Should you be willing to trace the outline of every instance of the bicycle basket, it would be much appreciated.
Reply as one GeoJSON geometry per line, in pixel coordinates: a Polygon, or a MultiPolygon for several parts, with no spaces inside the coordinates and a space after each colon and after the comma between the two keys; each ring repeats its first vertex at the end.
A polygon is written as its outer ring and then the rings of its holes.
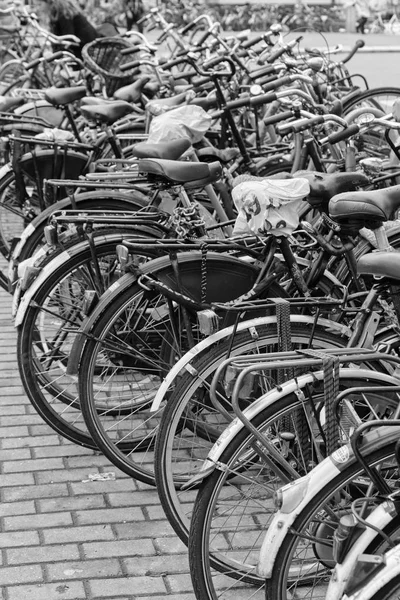
{"type": "Polygon", "coordinates": [[[133,46],[130,42],[124,39],[116,38],[99,38],[85,45],[82,50],[82,57],[85,67],[91,72],[101,76],[104,79],[107,96],[112,96],[117,89],[132,82],[135,75],[139,74],[139,69],[135,68],[124,71],[120,69],[121,65],[131,61],[131,57],[121,55],[121,49],[133,46]]]}

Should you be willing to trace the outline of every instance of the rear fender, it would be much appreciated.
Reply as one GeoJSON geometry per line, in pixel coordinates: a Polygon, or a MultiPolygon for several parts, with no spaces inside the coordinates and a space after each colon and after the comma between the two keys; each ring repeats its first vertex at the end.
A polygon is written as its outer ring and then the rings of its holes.
{"type": "MultiPolygon", "coordinates": [[[[257,572],[263,578],[270,579],[275,566],[276,560],[282,541],[289,532],[298,516],[318,493],[322,492],[326,485],[337,477],[339,473],[356,460],[350,444],[341,447],[318,465],[307,475],[288,484],[281,489],[283,499],[292,499],[286,505],[290,505],[290,509],[283,507],[277,511],[269,527],[260,551],[257,572]]],[[[366,448],[367,444],[372,442],[384,445],[398,440],[400,428],[394,427],[381,427],[366,435],[362,443],[362,447],[366,448]]],[[[388,381],[394,384],[399,381],[387,376],[380,375],[380,381],[388,381]]],[[[351,378],[357,375],[357,371],[349,368],[351,378]]],[[[364,371],[369,377],[372,372],[364,371]]],[[[341,375],[348,370],[342,370],[341,375]]],[[[358,376],[362,372],[358,370],[358,376]]],[[[318,375],[322,377],[322,372],[318,375]]]]}
{"type": "MultiPolygon", "coordinates": [[[[19,241],[14,248],[12,256],[12,260],[16,263],[26,242],[32,235],[35,230],[46,223],[56,211],[63,210],[71,208],[71,198],[65,198],[50,206],[43,211],[26,227],[22,233],[19,241]]],[[[78,207],[84,208],[84,204],[93,201],[98,201],[103,199],[112,198],[116,200],[121,200],[127,203],[127,210],[131,204],[145,206],[148,204],[143,193],[143,198],[139,197],[133,199],[129,194],[120,192],[113,192],[112,197],[110,192],[95,191],[97,192],[91,192],[81,193],[75,196],[75,201],[78,207]]],[[[0,169],[0,177],[2,176],[0,169]]]]}
{"type": "MultiPolygon", "coordinates": [[[[232,333],[234,326],[223,329],[210,336],[200,342],[187,352],[172,368],[162,382],[151,407],[150,411],[157,411],[169,390],[173,387],[175,378],[179,375],[182,370],[187,368],[195,357],[204,352],[214,344],[223,339],[229,337],[232,333]]],[[[237,328],[238,332],[262,325],[276,322],[276,317],[260,317],[240,323],[237,328]]],[[[334,330],[340,336],[350,337],[348,328],[329,320],[323,319],[319,319],[318,324],[331,331],[334,330]]],[[[315,321],[312,317],[296,315],[290,315],[291,323],[303,323],[308,324],[312,327],[315,321]]]]}
{"type": "MultiPolygon", "coordinates": [[[[210,302],[214,300],[224,302],[238,296],[248,290],[255,281],[259,270],[254,266],[233,257],[217,253],[209,252],[207,256],[207,274],[210,280],[218,281],[218,298],[215,298],[213,289],[208,293],[206,301],[210,302]],[[234,282],[228,276],[224,285],[224,271],[226,267],[226,274],[231,274],[234,268],[236,277],[234,282]]],[[[111,286],[100,299],[99,303],[83,324],[80,334],[76,336],[68,363],[67,371],[68,375],[77,375],[80,358],[87,337],[107,306],[113,303],[118,295],[137,283],[137,278],[132,274],[127,274],[111,286]]],[[[186,292],[200,300],[201,264],[202,256],[200,252],[178,253],[178,259],[182,285],[186,292]]],[[[141,268],[141,272],[156,274],[159,280],[172,288],[177,289],[177,286],[169,256],[164,256],[150,261],[141,268]]]]}

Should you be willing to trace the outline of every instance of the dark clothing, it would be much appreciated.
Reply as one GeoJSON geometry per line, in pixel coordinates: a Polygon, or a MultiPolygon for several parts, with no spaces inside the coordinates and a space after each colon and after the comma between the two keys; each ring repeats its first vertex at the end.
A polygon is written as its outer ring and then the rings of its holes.
{"type": "Polygon", "coordinates": [[[356,23],[356,32],[359,33],[364,34],[365,32],[364,30],[368,20],[365,16],[360,16],[356,23]]]}
{"type": "Polygon", "coordinates": [[[81,57],[81,50],[84,45],[100,37],[102,37],[86,18],[83,13],[79,13],[71,18],[61,16],[55,21],[51,21],[51,29],[54,34],[59,36],[66,35],[74,35],[80,39],[81,43],[79,48],[71,48],[71,50],[76,56],[81,57]]]}

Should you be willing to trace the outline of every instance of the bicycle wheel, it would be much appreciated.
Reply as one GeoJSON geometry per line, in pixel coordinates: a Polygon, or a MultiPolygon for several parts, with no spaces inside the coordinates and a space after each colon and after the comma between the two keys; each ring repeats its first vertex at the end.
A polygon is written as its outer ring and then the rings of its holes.
{"type": "MultiPolygon", "coordinates": [[[[213,405],[209,395],[210,385],[216,370],[226,357],[242,354],[266,354],[279,351],[277,327],[276,323],[263,324],[261,318],[258,325],[250,327],[236,334],[232,341],[230,335],[215,344],[190,362],[190,368],[183,372],[179,382],[168,398],[161,420],[155,450],[155,468],[156,482],[161,504],[174,530],[184,543],[187,543],[191,514],[195,492],[181,490],[181,486],[197,473],[211,448],[228,423],[213,405]]],[[[346,346],[347,338],[338,336],[339,330],[329,332],[327,328],[317,327],[311,343],[310,342],[311,324],[297,323],[293,317],[291,327],[292,349],[311,348],[320,350],[346,346]]],[[[218,398],[229,408],[229,398],[221,385],[218,390],[218,398]]],[[[271,372],[268,387],[274,387],[276,380],[271,372]]]]}
{"type": "Polygon", "coordinates": [[[389,582],[383,587],[374,594],[370,596],[369,600],[398,600],[400,597],[400,575],[397,575],[389,582]]]}
{"type": "MultiPolygon", "coordinates": [[[[66,372],[68,358],[76,335],[84,317],[81,311],[86,290],[93,289],[100,292],[98,279],[90,248],[86,242],[82,242],[68,251],[64,251],[51,256],[51,261],[47,267],[49,274],[31,298],[22,322],[18,328],[17,347],[18,363],[21,379],[29,399],[36,410],[50,427],[71,441],[92,448],[97,448],[87,431],[81,412],[76,378],[68,376],[66,372]]],[[[115,233],[99,232],[95,247],[102,286],[107,287],[119,277],[119,266],[116,255],[116,245],[128,237],[133,237],[132,228],[124,233],[115,233]]],[[[151,249],[137,257],[137,261],[145,261],[155,256],[151,249]]]]}
{"type": "MultiPolygon", "coordinates": [[[[276,465],[272,459],[269,465],[254,452],[254,437],[243,429],[234,438],[220,457],[218,463],[223,465],[223,469],[215,469],[200,487],[193,511],[189,540],[189,552],[192,576],[196,594],[199,599],[224,597],[228,590],[230,594],[237,593],[242,598],[263,596],[265,581],[257,576],[256,569],[260,547],[275,511],[272,494],[282,485],[282,480],[277,474],[276,465]]],[[[318,460],[317,451],[309,452],[310,443],[301,438],[297,428],[298,415],[304,406],[298,395],[291,393],[266,407],[251,421],[269,442],[300,475],[307,473],[318,460]]],[[[350,396],[354,408],[365,417],[396,408],[399,396],[393,392],[386,395],[373,392],[373,387],[385,381],[376,374],[369,374],[364,371],[357,374],[356,369],[342,369],[340,379],[340,390],[368,384],[372,389],[367,394],[350,396]]],[[[323,386],[321,381],[312,391],[311,397],[318,411],[323,409],[323,386]]],[[[315,436],[321,435],[318,424],[310,423],[315,436]]],[[[279,597],[271,594],[274,599],[279,597]]]]}
{"type": "MultiPolygon", "coordinates": [[[[13,239],[19,237],[29,221],[28,210],[21,206],[17,199],[15,176],[10,166],[2,168],[7,172],[1,177],[0,184],[0,252],[6,257],[8,256],[13,239]]],[[[28,196],[33,193],[33,187],[27,187],[28,196]]]]}
{"type": "MultiPolygon", "coordinates": [[[[79,391],[84,417],[91,435],[106,456],[118,467],[128,474],[154,486],[153,450],[162,409],[153,413],[149,412],[150,405],[163,377],[172,365],[198,338],[199,334],[195,312],[189,311],[185,318],[181,305],[171,303],[169,312],[167,299],[158,293],[144,291],[139,285],[133,284],[111,299],[109,307],[104,307],[100,317],[92,329],[82,352],[80,366],[79,391]],[[187,320],[192,323],[194,340],[188,339],[187,320]],[[109,409],[99,410],[99,405],[108,405],[109,409]]],[[[201,259],[197,253],[178,254],[181,285],[186,294],[199,300],[202,276],[206,276],[207,301],[228,301],[249,290],[254,282],[257,272],[254,268],[228,256],[210,254],[207,260],[207,271],[202,273],[201,259]]],[[[161,269],[149,263],[146,268],[174,290],[177,286],[176,275],[169,265],[161,269]]],[[[269,290],[270,295],[282,295],[282,290],[274,284],[269,290]]]]}
{"type": "MultiPolygon", "coordinates": [[[[370,481],[359,464],[352,459],[332,481],[324,487],[297,517],[290,532],[284,537],[276,558],[281,568],[275,569],[271,579],[266,581],[266,597],[278,600],[293,598],[297,589],[309,599],[323,598],[327,587],[327,579],[334,564],[327,545],[339,520],[355,498],[365,496],[370,481]],[[325,553],[321,550],[324,545],[325,553]]],[[[373,442],[361,452],[369,465],[379,466],[387,481],[395,486],[398,479],[398,465],[394,458],[395,434],[391,432],[382,440],[373,442]]]]}
{"type": "MultiPolygon", "coordinates": [[[[12,58],[3,64],[0,68],[0,94],[4,95],[10,92],[15,86],[16,81],[20,82],[26,78],[28,80],[30,77],[29,71],[27,71],[22,62],[18,59],[12,58]]],[[[17,87],[23,87],[18,85],[17,87]]]]}

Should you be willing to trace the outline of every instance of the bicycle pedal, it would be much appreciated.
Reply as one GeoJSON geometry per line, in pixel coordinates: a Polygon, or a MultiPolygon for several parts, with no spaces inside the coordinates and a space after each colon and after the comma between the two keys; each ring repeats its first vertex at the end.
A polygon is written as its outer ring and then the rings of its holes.
{"type": "Polygon", "coordinates": [[[219,324],[220,318],[214,311],[210,309],[205,309],[207,310],[199,311],[197,314],[198,321],[201,334],[207,336],[211,335],[219,330],[219,324]]]}

